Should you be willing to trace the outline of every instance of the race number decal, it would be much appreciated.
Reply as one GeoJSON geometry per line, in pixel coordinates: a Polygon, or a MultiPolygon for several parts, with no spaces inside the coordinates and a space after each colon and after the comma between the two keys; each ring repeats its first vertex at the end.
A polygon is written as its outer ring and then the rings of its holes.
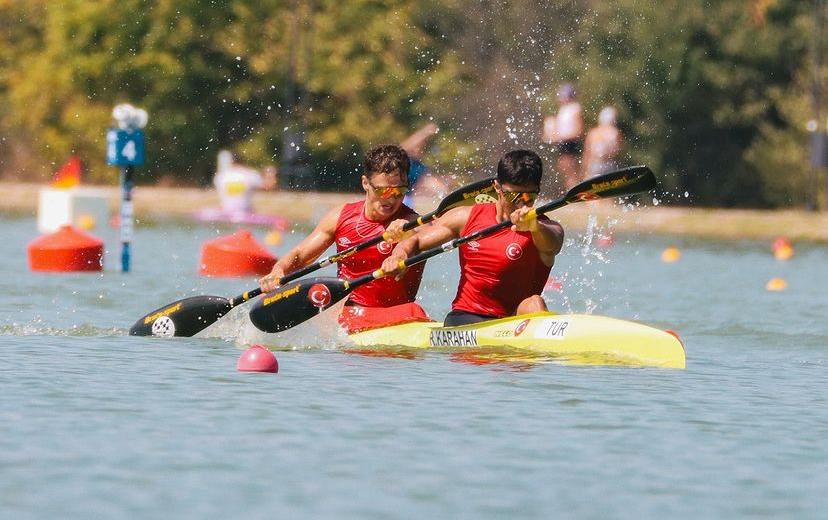
{"type": "Polygon", "coordinates": [[[534,337],[541,339],[554,339],[561,340],[565,339],[567,333],[567,329],[569,325],[569,321],[560,319],[544,319],[535,329],[534,337]]]}
{"type": "Polygon", "coordinates": [[[170,337],[174,336],[175,332],[175,325],[172,319],[168,316],[162,316],[153,321],[151,331],[153,336],[170,337]]]}

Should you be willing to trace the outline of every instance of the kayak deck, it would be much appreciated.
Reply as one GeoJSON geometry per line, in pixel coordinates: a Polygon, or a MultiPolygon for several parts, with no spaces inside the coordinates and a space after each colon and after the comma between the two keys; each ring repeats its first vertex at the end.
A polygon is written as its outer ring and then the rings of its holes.
{"type": "Polygon", "coordinates": [[[675,334],[635,322],[600,316],[576,314],[558,314],[550,312],[540,312],[457,327],[443,327],[440,322],[415,322],[368,330],[350,335],[350,339],[357,345],[365,347],[394,346],[416,349],[440,348],[469,350],[469,347],[484,347],[490,351],[492,347],[501,347],[506,351],[519,352],[524,359],[526,355],[560,360],[580,364],[599,365],[616,364],[673,368],[685,368],[685,353],[683,345],[675,334]]]}

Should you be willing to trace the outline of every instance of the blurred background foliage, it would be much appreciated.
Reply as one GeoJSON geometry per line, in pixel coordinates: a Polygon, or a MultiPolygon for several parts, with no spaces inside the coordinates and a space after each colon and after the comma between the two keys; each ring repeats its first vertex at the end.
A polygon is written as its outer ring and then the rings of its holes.
{"type": "Polygon", "coordinates": [[[559,2],[536,0],[254,0],[63,0],[0,0],[0,175],[6,179],[45,181],[71,153],[83,157],[92,181],[116,183],[118,170],[104,165],[105,134],[114,104],[128,101],[149,111],[146,165],[138,169],[138,182],[206,185],[211,181],[218,149],[231,148],[244,163],[259,167],[278,163],[288,174],[293,164],[295,187],[327,190],[356,188],[362,152],[374,144],[400,141],[425,122],[434,120],[441,128],[424,158],[435,171],[461,182],[491,173],[497,158],[504,150],[522,146],[539,150],[553,175],[554,155],[540,140],[542,118],[557,109],[556,90],[562,82],[574,82],[589,127],[604,104],[615,104],[625,138],[627,163],[648,163],[663,178],[667,202],[708,206],[804,207],[825,182],[809,165],[809,120],[816,119],[815,85],[826,83],[826,66],[816,68],[815,52],[827,42],[815,40],[818,12],[824,12],[824,0],[663,0],[659,2],[582,0],[559,2]]]}

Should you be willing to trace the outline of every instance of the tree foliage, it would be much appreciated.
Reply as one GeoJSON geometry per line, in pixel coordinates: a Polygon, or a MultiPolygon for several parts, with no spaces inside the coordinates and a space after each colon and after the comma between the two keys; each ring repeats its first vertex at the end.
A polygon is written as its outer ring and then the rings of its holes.
{"type": "Polygon", "coordinates": [[[148,110],[147,145],[148,164],[139,171],[139,183],[169,178],[182,183],[208,183],[218,149],[231,148],[247,162],[262,166],[292,157],[305,162],[317,188],[354,188],[362,151],[374,144],[399,141],[429,118],[442,128],[427,158],[436,170],[464,179],[490,173],[497,158],[505,149],[518,146],[538,149],[550,167],[555,156],[539,140],[542,117],[556,108],[555,90],[562,81],[575,82],[590,125],[604,104],[616,105],[627,145],[627,161],[647,163],[661,173],[670,200],[708,205],[774,207],[805,204],[812,189],[805,122],[815,117],[812,96],[813,77],[825,78],[825,67],[814,70],[815,41],[815,14],[825,0],[641,1],[459,0],[259,0],[68,0],[58,3],[41,0],[0,0],[0,174],[32,180],[46,178],[69,154],[79,154],[88,162],[92,179],[114,183],[118,170],[104,164],[104,137],[114,104],[129,101],[148,110]]]}

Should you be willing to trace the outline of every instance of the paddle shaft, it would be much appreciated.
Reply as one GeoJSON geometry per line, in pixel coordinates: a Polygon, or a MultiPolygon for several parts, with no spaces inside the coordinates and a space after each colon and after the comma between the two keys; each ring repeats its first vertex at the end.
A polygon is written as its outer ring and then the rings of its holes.
{"type": "MultiPolygon", "coordinates": [[[[512,221],[506,220],[465,236],[454,239],[439,246],[419,253],[400,262],[400,268],[405,269],[429,259],[439,254],[451,251],[464,244],[490,235],[500,230],[513,225],[512,221]]],[[[352,280],[348,284],[348,288],[352,290],[360,286],[387,275],[381,268],[371,273],[362,276],[352,280]]],[[[529,218],[531,218],[535,215],[545,213],[564,206],[568,204],[567,198],[562,198],[535,209],[529,218]]]]}
{"type": "MultiPolygon", "coordinates": [[[[593,200],[613,196],[629,195],[655,188],[655,179],[651,171],[645,167],[632,167],[606,174],[584,182],[572,188],[562,197],[536,208],[532,208],[525,218],[531,219],[574,202],[593,200]],[[626,173],[635,173],[635,177],[630,178],[626,177],[626,173]]],[[[490,235],[513,224],[509,219],[468,235],[454,239],[439,246],[419,253],[400,262],[400,268],[405,269],[437,255],[455,249],[461,245],[490,235]]],[[[380,268],[373,272],[347,282],[348,289],[352,290],[373,280],[384,277],[386,273],[380,268]]]]}

